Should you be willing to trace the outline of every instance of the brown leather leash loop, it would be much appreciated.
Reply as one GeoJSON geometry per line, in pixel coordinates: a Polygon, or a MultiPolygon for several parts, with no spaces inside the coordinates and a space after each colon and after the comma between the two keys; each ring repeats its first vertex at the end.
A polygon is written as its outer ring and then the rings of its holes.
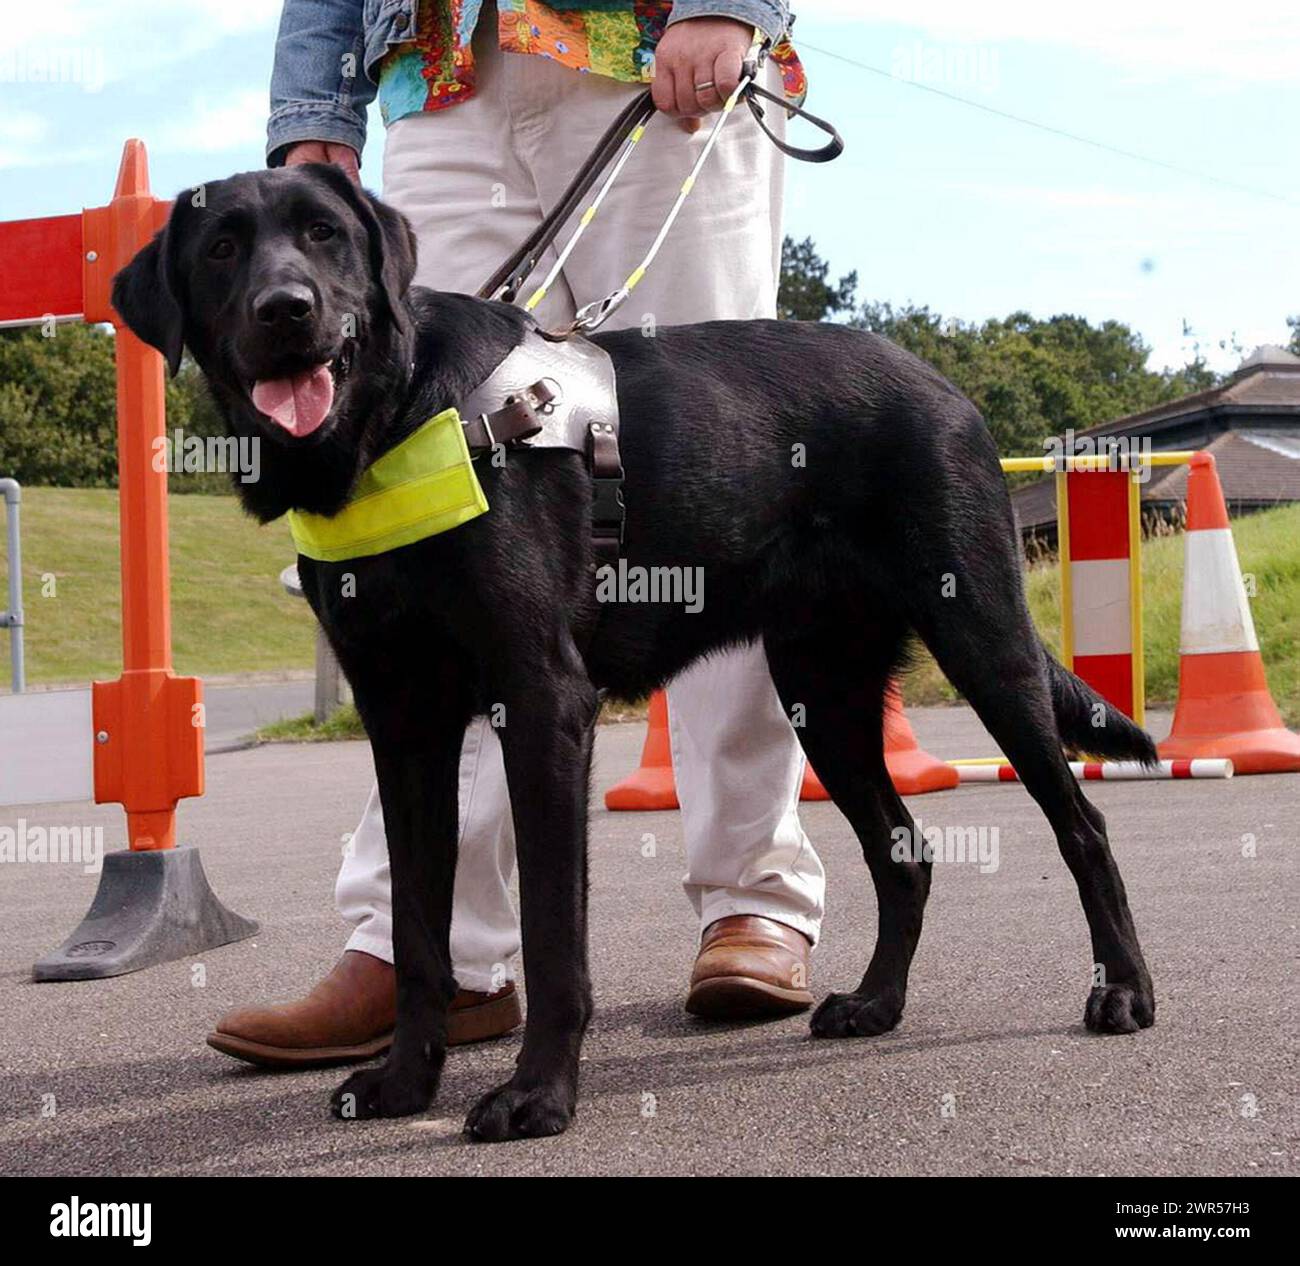
{"type": "Polygon", "coordinates": [[[814,163],[825,163],[839,156],[844,151],[844,143],[836,128],[829,122],[761,87],[755,82],[751,82],[742,95],[759,127],[779,150],[796,160],[814,163]],[[828,135],[829,139],[823,146],[816,148],[803,148],[790,145],[772,131],[766,124],[764,107],[757,101],[758,96],[774,102],[790,116],[801,117],[828,135]]]}

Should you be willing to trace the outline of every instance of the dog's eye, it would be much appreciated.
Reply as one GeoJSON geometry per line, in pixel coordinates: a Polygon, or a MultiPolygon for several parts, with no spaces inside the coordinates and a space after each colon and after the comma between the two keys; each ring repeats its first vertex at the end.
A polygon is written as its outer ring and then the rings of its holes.
{"type": "Polygon", "coordinates": [[[230,258],[235,253],[235,245],[232,239],[228,237],[219,237],[211,244],[208,251],[209,258],[216,260],[222,260],[230,258]]]}
{"type": "Polygon", "coordinates": [[[312,224],[309,230],[309,236],[314,241],[325,241],[332,237],[336,231],[330,224],[323,222],[317,222],[312,224]]]}

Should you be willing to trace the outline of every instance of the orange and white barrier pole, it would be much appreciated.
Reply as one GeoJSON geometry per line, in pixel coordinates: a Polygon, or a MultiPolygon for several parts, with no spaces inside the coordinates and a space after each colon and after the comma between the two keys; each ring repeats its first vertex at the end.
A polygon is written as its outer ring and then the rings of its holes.
{"type": "MultiPolygon", "coordinates": [[[[1071,773],[1080,781],[1130,781],[1231,778],[1234,773],[1233,761],[1220,759],[1199,759],[1195,760],[1163,760],[1150,768],[1138,762],[1070,762],[1071,773]]],[[[996,782],[1018,782],[1019,778],[1013,767],[1006,763],[954,763],[961,783],[996,782]]]]}
{"type": "Polygon", "coordinates": [[[1057,471],[1057,486],[1062,624],[1062,657],[1064,664],[1112,704],[1141,724],[1144,716],[1144,669],[1142,651],[1139,484],[1133,471],[1092,468],[1057,471]]]}
{"type": "Polygon", "coordinates": [[[1213,455],[1199,452],[1191,461],[1188,482],[1178,699],[1171,734],[1159,747],[1160,756],[1174,759],[1231,758],[1239,774],[1300,771],[1300,736],[1285,727],[1270,692],[1213,455]]]}

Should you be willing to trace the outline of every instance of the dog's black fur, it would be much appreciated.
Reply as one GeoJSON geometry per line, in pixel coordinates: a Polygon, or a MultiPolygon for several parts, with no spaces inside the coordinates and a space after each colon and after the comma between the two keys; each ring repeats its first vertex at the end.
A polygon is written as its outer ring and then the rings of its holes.
{"type": "MultiPolygon", "coordinates": [[[[1153,1023],[1154,995],[1102,818],[1071,776],[1061,748],[1151,761],[1151,739],[1047,655],[1025,605],[1016,530],[993,442],[976,409],[930,367],[881,338],[838,326],[751,320],[599,335],[617,369],[630,565],[704,568],[705,608],[595,601],[589,528],[590,488],[582,457],[559,450],[512,453],[503,466],[477,463],[491,512],[460,528],[381,556],[332,565],[298,560],[304,587],[349,679],[374,750],[391,860],[399,1018],[387,1063],[351,1075],[333,1098],[339,1115],[394,1116],[419,1112],[434,1098],[444,1057],[446,1007],[455,989],[448,948],[457,834],[457,764],[467,721],[497,704],[506,708],[501,734],[517,835],[529,1017],[516,1073],[473,1108],[466,1129],[481,1140],[561,1132],[575,1112],[579,1048],[591,1011],[586,939],[588,773],[599,689],[640,697],[704,654],[761,637],[782,703],[804,717],[798,736],[822,780],[859,837],[878,897],[879,937],[861,984],[826,998],[811,1019],[816,1036],[878,1035],[898,1023],[931,877],[928,861],[891,861],[891,831],[913,823],[884,768],[882,695],[914,631],[975,709],[1047,816],[1082,897],[1098,981],[1086,997],[1085,1024],[1095,1032],[1126,1033],[1153,1023]]],[[[128,327],[176,365],[186,344],[207,377],[232,434],[262,438],[262,481],[235,485],[249,510],[264,522],[294,507],[332,514],[368,463],[479,383],[519,339],[526,318],[506,305],[411,287],[416,246],[405,220],[327,165],[243,174],[205,187],[204,206],[182,194],[167,226],[116,279],[112,300],[128,327]],[[331,415],[315,435],[296,441],[252,406],[250,383],[333,361],[339,385],[331,415]]]]}

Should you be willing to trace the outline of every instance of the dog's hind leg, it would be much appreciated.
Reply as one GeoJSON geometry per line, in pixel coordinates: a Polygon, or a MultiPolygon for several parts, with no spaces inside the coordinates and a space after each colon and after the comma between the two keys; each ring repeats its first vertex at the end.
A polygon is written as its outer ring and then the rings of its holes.
{"type": "Polygon", "coordinates": [[[826,789],[856,832],[874,885],[878,907],[877,941],[864,977],[852,993],[831,993],[814,1012],[810,1028],[816,1037],[874,1036],[894,1028],[903,1013],[910,965],[918,942],[930,883],[930,862],[909,847],[898,861],[891,855],[898,839],[913,840],[913,820],[892,785],[884,760],[882,720],[885,690],[904,636],[900,625],[885,623],[872,626],[862,608],[836,614],[842,617],[794,634],[774,628],[765,635],[764,643],[773,680],[808,757],[826,789]]]}
{"type": "MultiPolygon", "coordinates": [[[[500,731],[516,835],[524,962],[528,1007],[523,1045],[511,1080],[485,1095],[468,1114],[465,1129],[471,1139],[491,1141],[558,1134],[567,1128],[575,1112],[580,1047],[592,1008],[587,952],[587,823],[588,783],[597,700],[595,690],[582,672],[550,662],[527,675],[505,698],[505,724],[500,731]]],[[[573,650],[565,662],[577,664],[577,653],[573,650]]]]}
{"type": "MultiPolygon", "coordinates": [[[[1023,598],[1019,559],[1005,497],[972,504],[960,532],[953,532],[951,551],[944,558],[916,559],[898,573],[899,586],[906,589],[916,628],[952,684],[965,696],[1050,822],[1063,858],[1075,879],[1090,931],[1093,957],[1092,984],[1085,1008],[1086,1027],[1102,1033],[1133,1032],[1154,1022],[1154,995],[1120,874],[1109,845],[1103,815],[1088,801],[1070,771],[1063,751],[1060,709],[1081,711],[1078,699],[1091,693],[1073,678],[1074,694],[1060,686],[1053,698],[1053,675],[1062,680],[1069,676],[1050,664],[1023,598]]],[[[1151,754],[1150,739],[1097,699],[1099,717],[1115,731],[1105,743],[1112,751],[1126,745],[1134,757],[1151,754]]],[[[1070,731],[1075,741],[1087,723],[1072,715],[1070,731]]]]}

